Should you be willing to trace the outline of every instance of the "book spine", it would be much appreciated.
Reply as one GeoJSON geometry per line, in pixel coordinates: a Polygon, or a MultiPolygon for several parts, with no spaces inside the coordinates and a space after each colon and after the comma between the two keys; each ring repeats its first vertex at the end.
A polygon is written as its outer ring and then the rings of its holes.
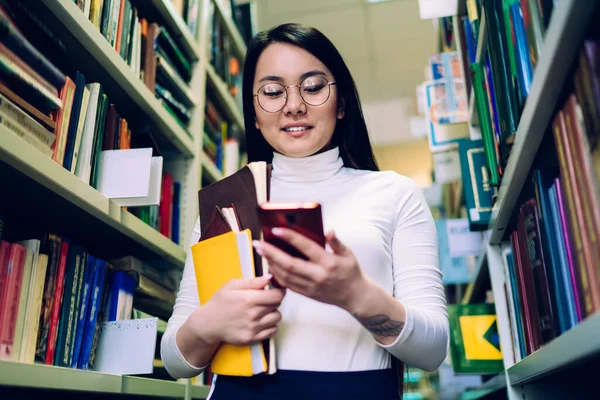
{"type": "Polygon", "coordinates": [[[77,138],[78,130],[81,117],[86,82],[84,76],[78,72],[75,82],[75,91],[69,123],[68,133],[67,134],[64,154],[63,163],[64,168],[71,172],[75,142],[77,138]]]}
{"type": "Polygon", "coordinates": [[[84,337],[82,340],[80,355],[78,362],[78,368],[86,370],[88,369],[92,348],[92,343],[98,320],[98,315],[102,302],[103,294],[105,290],[106,263],[98,258],[95,265],[95,271],[92,288],[90,295],[90,303],[89,312],[86,317],[86,325],[84,329],[84,337]]]}
{"type": "Polygon", "coordinates": [[[17,308],[17,316],[12,355],[10,360],[17,361],[22,361],[22,350],[27,333],[25,326],[26,315],[28,311],[28,307],[30,288],[32,276],[34,253],[33,249],[29,248],[27,244],[20,242],[19,244],[24,247],[25,253],[23,261],[23,267],[21,285],[17,308]]]}
{"type": "Polygon", "coordinates": [[[7,118],[11,119],[17,123],[23,128],[31,133],[45,145],[49,148],[53,145],[56,137],[53,133],[51,133],[22,110],[2,95],[0,93],[0,113],[4,114],[7,118]]]}
{"type": "Polygon", "coordinates": [[[44,282],[46,274],[48,262],[48,254],[39,254],[38,259],[38,265],[35,277],[35,283],[33,287],[31,307],[29,317],[26,325],[30,331],[28,334],[23,362],[33,364],[35,359],[36,347],[40,324],[40,310],[42,310],[42,303],[44,291],[44,282]]]}
{"type": "Polygon", "coordinates": [[[13,351],[18,313],[19,300],[22,287],[23,274],[26,250],[25,248],[17,244],[11,244],[10,254],[10,258],[8,266],[8,290],[3,309],[3,325],[1,326],[0,349],[0,360],[11,360],[13,357],[13,351]]]}
{"type": "Polygon", "coordinates": [[[84,280],[86,272],[87,260],[88,255],[84,252],[83,252],[80,265],[79,278],[75,287],[76,293],[75,303],[72,314],[72,325],[70,329],[70,337],[67,337],[67,340],[65,348],[65,355],[62,360],[67,360],[67,367],[71,367],[73,364],[73,360],[77,339],[76,335],[78,330],[80,318],[80,311],[83,293],[84,280]]]}
{"type": "Polygon", "coordinates": [[[75,83],[67,76],[65,84],[61,90],[60,96],[63,103],[63,108],[58,111],[56,119],[56,139],[53,150],[53,160],[61,165],[63,164],[69,128],[69,123],[72,110],[72,107],[75,90],[75,83]]]}
{"type": "Polygon", "coordinates": [[[35,80],[38,84],[42,86],[55,96],[58,96],[58,88],[54,86],[40,75],[2,43],[0,41],[0,53],[4,54],[7,58],[13,62],[20,68],[28,75],[35,80]]]}
{"type": "Polygon", "coordinates": [[[101,91],[99,83],[89,84],[88,86],[90,90],[90,97],[86,113],[81,143],[77,158],[75,173],[81,180],[87,184],[90,184],[91,164],[92,155],[94,144],[94,137],[98,112],[98,108],[100,92],[101,91]]]}
{"type": "Polygon", "coordinates": [[[81,351],[82,344],[86,322],[89,313],[88,310],[90,306],[90,295],[92,291],[93,280],[96,273],[96,259],[92,256],[88,254],[86,261],[85,274],[84,273],[83,283],[81,291],[81,299],[78,317],[77,330],[74,337],[73,353],[71,363],[71,368],[77,368],[81,351]]]}
{"type": "Polygon", "coordinates": [[[0,241],[0,339],[2,335],[1,328],[3,325],[4,311],[3,313],[4,305],[6,300],[8,289],[8,267],[7,265],[9,261],[10,251],[10,243],[4,241],[0,241]]]}
{"type": "Polygon", "coordinates": [[[100,102],[98,114],[95,127],[94,146],[93,144],[92,154],[90,176],[89,182],[91,186],[97,189],[98,168],[99,160],[99,156],[102,150],[104,139],[104,133],[107,120],[107,115],[109,104],[106,94],[103,93],[100,97],[100,102]]]}
{"type": "Polygon", "coordinates": [[[48,341],[46,355],[44,362],[48,365],[52,365],[55,357],[56,343],[58,331],[58,326],[64,290],[65,277],[67,258],[69,246],[69,242],[63,240],[61,247],[59,263],[57,271],[56,286],[56,290],[52,305],[52,313],[48,337],[48,341]]]}
{"type": "Polygon", "coordinates": [[[0,110],[0,125],[3,126],[23,139],[28,143],[48,157],[52,157],[52,150],[39,141],[35,136],[10,119],[5,117],[0,110]]]}
{"type": "Polygon", "coordinates": [[[575,255],[571,243],[573,242],[570,234],[571,230],[567,218],[567,210],[562,188],[561,178],[557,178],[555,181],[555,187],[559,214],[561,225],[561,231],[564,237],[565,249],[570,278],[570,282],[574,296],[578,322],[582,320],[584,315],[582,308],[582,296],[578,284],[578,278],[575,255]]]}
{"type": "Polygon", "coordinates": [[[65,83],[65,75],[59,70],[11,25],[5,18],[0,19],[0,39],[4,44],[27,64],[34,68],[37,72],[50,82],[54,87],[59,88],[65,83]]]}
{"type": "Polygon", "coordinates": [[[564,184],[564,193],[570,216],[569,220],[570,234],[573,241],[572,245],[575,256],[579,284],[583,299],[584,315],[591,315],[596,309],[600,308],[600,295],[592,289],[590,280],[593,276],[589,270],[593,264],[594,260],[590,251],[589,239],[585,233],[585,220],[583,214],[580,190],[577,181],[571,145],[568,137],[569,133],[565,124],[565,114],[560,110],[554,120],[553,131],[559,160],[561,179],[564,184]]]}
{"type": "Polygon", "coordinates": [[[44,361],[46,357],[47,350],[48,336],[51,318],[52,307],[54,296],[56,289],[56,278],[60,256],[61,240],[59,236],[52,234],[48,234],[47,247],[45,250],[48,254],[49,259],[43,292],[43,297],[40,315],[38,338],[36,348],[36,356],[39,360],[44,361]]]}

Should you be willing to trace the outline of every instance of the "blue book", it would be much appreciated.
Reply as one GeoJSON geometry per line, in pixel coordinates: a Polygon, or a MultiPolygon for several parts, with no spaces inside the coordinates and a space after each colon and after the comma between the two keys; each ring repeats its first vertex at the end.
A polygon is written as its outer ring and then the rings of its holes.
{"type": "Polygon", "coordinates": [[[103,290],[105,281],[107,267],[106,262],[100,259],[96,259],[96,260],[92,289],[90,295],[90,307],[88,308],[81,346],[77,368],[87,370],[91,354],[93,338],[96,328],[98,315],[100,307],[101,307],[103,290]]]}
{"type": "Polygon", "coordinates": [[[81,300],[76,331],[74,339],[72,360],[71,364],[71,368],[76,368],[78,363],[79,357],[84,331],[88,308],[89,308],[91,288],[92,287],[96,269],[96,259],[88,253],[86,262],[85,273],[83,279],[83,285],[81,289],[81,300]]]}
{"type": "Polygon", "coordinates": [[[562,275],[563,289],[565,293],[566,305],[567,313],[566,318],[568,323],[567,327],[574,327],[579,321],[577,313],[577,306],[572,284],[572,279],[569,268],[569,263],[567,254],[566,239],[561,228],[562,224],[561,221],[558,197],[557,188],[554,182],[549,190],[549,197],[553,221],[555,229],[554,242],[558,252],[558,257],[561,268],[558,272],[562,275]]]}
{"type": "Polygon", "coordinates": [[[75,148],[77,133],[80,117],[85,116],[85,112],[82,108],[82,104],[86,81],[84,76],[78,71],[75,82],[76,87],[73,99],[72,109],[69,122],[63,163],[63,167],[69,171],[74,173],[73,162],[73,156],[75,152],[75,148]]]}
{"type": "Polygon", "coordinates": [[[476,62],[476,50],[477,44],[476,44],[471,24],[467,16],[462,19],[463,22],[467,47],[467,52],[469,59],[469,64],[472,64],[476,62]]]}
{"type": "Polygon", "coordinates": [[[519,347],[520,354],[522,359],[526,357],[526,345],[524,331],[524,325],[522,322],[521,310],[522,306],[519,299],[519,289],[516,278],[516,273],[514,259],[514,252],[511,250],[507,255],[507,268],[509,273],[509,277],[514,306],[515,318],[517,322],[517,326],[514,328],[516,332],[512,333],[518,335],[519,347]]]}
{"type": "MultiPolygon", "coordinates": [[[[550,301],[555,322],[556,335],[560,335],[571,327],[567,319],[568,311],[566,294],[564,290],[563,276],[560,271],[563,267],[560,262],[556,241],[556,235],[557,229],[554,224],[548,191],[552,185],[554,179],[558,175],[558,171],[554,170],[544,170],[536,169],[533,173],[533,181],[537,204],[542,236],[541,241],[543,253],[546,255],[545,260],[547,278],[550,295],[550,301]]],[[[564,269],[568,268],[565,264],[564,269]]]]}
{"type": "Polygon", "coordinates": [[[124,315],[127,308],[127,297],[133,297],[133,293],[135,285],[135,281],[133,277],[126,272],[122,271],[118,271],[114,273],[109,292],[109,296],[106,321],[114,321],[131,318],[124,315]]]}
{"type": "Polygon", "coordinates": [[[511,8],[510,12],[516,39],[515,48],[516,51],[515,58],[517,69],[517,78],[518,92],[517,90],[519,109],[522,109],[529,94],[533,78],[533,69],[529,53],[529,46],[525,27],[521,10],[521,6],[519,2],[515,2],[509,7],[511,8]]]}
{"type": "Polygon", "coordinates": [[[180,238],[179,239],[180,223],[180,212],[181,182],[174,182],[173,189],[173,199],[172,222],[172,226],[171,239],[174,243],[179,244],[180,238]]]}

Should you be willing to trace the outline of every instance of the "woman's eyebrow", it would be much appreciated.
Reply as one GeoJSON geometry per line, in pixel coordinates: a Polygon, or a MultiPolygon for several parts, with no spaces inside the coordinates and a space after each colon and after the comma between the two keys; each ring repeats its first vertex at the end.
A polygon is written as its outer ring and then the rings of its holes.
{"type": "MultiPolygon", "coordinates": [[[[300,82],[309,77],[314,76],[321,76],[326,77],[326,73],[323,71],[316,69],[307,72],[301,75],[299,80],[300,82]]],[[[273,81],[281,83],[285,80],[282,77],[274,75],[268,75],[263,77],[259,80],[260,83],[268,81],[273,81]]]]}

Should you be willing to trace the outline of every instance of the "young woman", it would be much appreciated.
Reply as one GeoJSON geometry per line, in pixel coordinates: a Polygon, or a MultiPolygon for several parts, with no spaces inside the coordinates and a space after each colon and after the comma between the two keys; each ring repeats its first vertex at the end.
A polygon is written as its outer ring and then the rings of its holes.
{"type": "MultiPolygon", "coordinates": [[[[277,374],[249,378],[218,376],[210,399],[370,399],[385,400],[398,399],[398,380],[391,367],[394,359],[430,371],[437,369],[447,355],[449,326],[440,269],[435,225],[422,193],[411,180],[392,172],[379,172],[372,151],[356,88],[348,68],[334,45],[318,30],[295,24],[286,24],[258,34],[249,45],[245,65],[243,88],[244,110],[249,161],[266,161],[273,165],[270,196],[272,201],[315,201],[321,204],[329,249],[325,250],[301,235],[285,229],[275,229],[273,233],[288,241],[308,257],[308,261],[293,257],[266,243],[254,243],[257,252],[267,258],[273,277],[287,289],[262,290],[272,277],[231,281],[203,306],[199,304],[192,260],[189,252],[175,308],[162,341],[162,356],[166,368],[173,377],[192,377],[203,371],[220,343],[252,344],[274,336],[277,350],[277,374]]],[[[191,243],[197,242],[200,234],[198,221],[191,243]]]]}

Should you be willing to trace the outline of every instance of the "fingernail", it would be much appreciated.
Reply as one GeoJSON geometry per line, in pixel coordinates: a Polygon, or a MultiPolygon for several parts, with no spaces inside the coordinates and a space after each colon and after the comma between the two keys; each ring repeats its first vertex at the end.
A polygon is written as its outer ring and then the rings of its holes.
{"type": "Polygon", "coordinates": [[[262,246],[260,242],[256,240],[255,239],[252,243],[254,248],[259,255],[262,256],[263,256],[263,251],[262,246]]]}
{"type": "Polygon", "coordinates": [[[272,228],[272,230],[271,230],[273,234],[273,235],[278,236],[284,235],[283,234],[283,230],[280,228],[274,227],[276,228],[272,228]]]}

